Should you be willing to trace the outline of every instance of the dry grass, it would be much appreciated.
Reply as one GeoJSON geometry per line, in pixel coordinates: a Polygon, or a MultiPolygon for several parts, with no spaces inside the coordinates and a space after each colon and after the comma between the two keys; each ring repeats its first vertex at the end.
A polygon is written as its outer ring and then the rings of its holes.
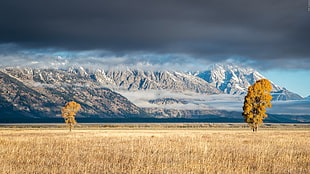
{"type": "Polygon", "coordinates": [[[70,134],[68,130],[54,129],[36,129],[32,130],[14,129],[1,129],[0,134],[0,173],[124,173],[245,173],[310,173],[310,130],[262,130],[253,134],[249,129],[239,130],[171,129],[154,130],[150,129],[128,130],[74,130],[70,134]]]}

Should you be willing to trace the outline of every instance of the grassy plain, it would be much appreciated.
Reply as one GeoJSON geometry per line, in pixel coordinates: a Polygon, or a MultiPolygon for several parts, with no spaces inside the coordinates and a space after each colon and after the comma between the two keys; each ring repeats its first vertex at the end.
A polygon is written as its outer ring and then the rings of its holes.
{"type": "Polygon", "coordinates": [[[109,124],[105,125],[92,125],[77,127],[71,132],[59,125],[41,127],[37,125],[25,127],[19,126],[4,127],[0,128],[0,173],[108,173],[208,173],[305,173],[310,173],[310,129],[307,125],[296,128],[283,126],[268,126],[255,133],[245,126],[224,125],[220,126],[205,124],[134,124],[126,124],[109,124]]]}

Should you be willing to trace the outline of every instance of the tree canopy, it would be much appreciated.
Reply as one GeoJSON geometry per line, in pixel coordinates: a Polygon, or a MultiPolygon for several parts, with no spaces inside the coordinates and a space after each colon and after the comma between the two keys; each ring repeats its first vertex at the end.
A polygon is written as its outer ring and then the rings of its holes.
{"type": "Polygon", "coordinates": [[[272,98],[270,94],[272,87],[270,81],[266,79],[261,79],[257,81],[253,84],[254,85],[248,87],[248,92],[246,96],[245,97],[243,109],[244,112],[241,114],[243,115],[245,119],[244,121],[248,123],[253,130],[253,131],[257,131],[259,125],[263,124],[263,119],[269,116],[266,113],[266,108],[271,108],[272,106],[271,102],[272,98]]]}
{"type": "Polygon", "coordinates": [[[70,132],[71,130],[73,126],[73,125],[77,123],[75,119],[76,112],[78,112],[81,108],[80,104],[77,103],[73,101],[66,103],[65,107],[62,108],[61,113],[62,111],[62,116],[65,120],[65,124],[66,122],[69,126],[70,132]]]}

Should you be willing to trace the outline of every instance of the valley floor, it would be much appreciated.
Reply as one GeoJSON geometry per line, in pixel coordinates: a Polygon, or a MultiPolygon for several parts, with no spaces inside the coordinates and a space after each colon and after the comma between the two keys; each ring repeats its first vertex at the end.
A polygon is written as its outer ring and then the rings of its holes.
{"type": "Polygon", "coordinates": [[[1,166],[0,173],[309,173],[310,169],[310,129],[309,125],[280,124],[266,125],[257,132],[253,133],[245,124],[191,124],[182,123],[174,124],[83,124],[74,128],[70,133],[63,124],[31,125],[0,125],[0,160],[1,166]]]}

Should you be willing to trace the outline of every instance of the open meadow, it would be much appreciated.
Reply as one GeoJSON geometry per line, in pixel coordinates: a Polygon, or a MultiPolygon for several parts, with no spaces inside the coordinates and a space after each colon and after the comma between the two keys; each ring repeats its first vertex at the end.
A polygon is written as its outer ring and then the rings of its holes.
{"type": "Polygon", "coordinates": [[[1,173],[129,173],[236,173],[310,173],[310,129],[308,125],[298,127],[290,126],[274,126],[264,127],[254,133],[246,126],[223,125],[199,124],[117,124],[86,125],[74,128],[72,132],[60,125],[37,126],[0,126],[0,155],[1,173]]]}

